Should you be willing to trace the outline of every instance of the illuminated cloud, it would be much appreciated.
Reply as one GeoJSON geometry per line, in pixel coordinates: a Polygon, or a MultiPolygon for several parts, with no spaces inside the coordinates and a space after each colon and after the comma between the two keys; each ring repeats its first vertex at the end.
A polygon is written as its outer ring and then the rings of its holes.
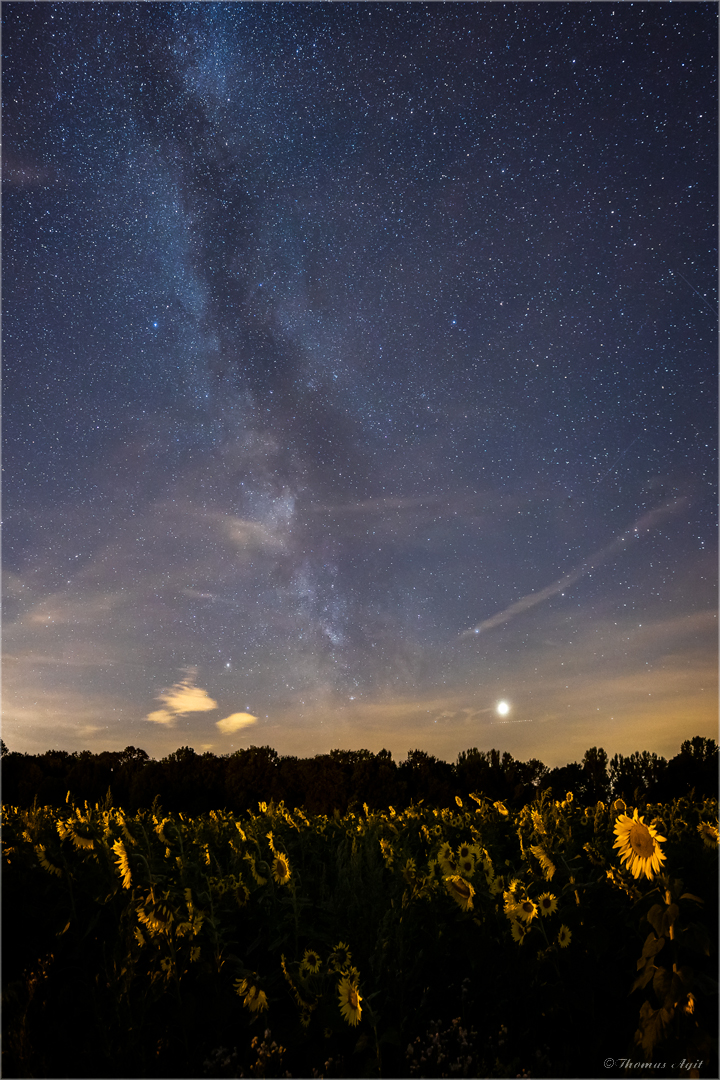
{"type": "Polygon", "coordinates": [[[165,707],[150,713],[145,719],[151,722],[168,725],[172,725],[177,717],[188,713],[210,711],[218,707],[217,702],[210,697],[205,690],[193,684],[194,674],[190,674],[184,679],[157,695],[157,700],[161,701],[165,707]]]}
{"type": "Polygon", "coordinates": [[[152,722],[171,725],[174,724],[177,714],[173,713],[166,709],[161,709],[152,712],[146,716],[145,720],[152,722]]]}
{"type": "Polygon", "coordinates": [[[222,733],[227,734],[236,732],[255,723],[258,718],[246,712],[233,713],[229,716],[216,722],[216,725],[222,733]]]}

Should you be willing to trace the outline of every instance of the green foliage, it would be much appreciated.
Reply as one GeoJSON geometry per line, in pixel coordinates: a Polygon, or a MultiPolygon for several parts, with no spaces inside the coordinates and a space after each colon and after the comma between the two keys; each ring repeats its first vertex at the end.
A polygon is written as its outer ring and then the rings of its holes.
{"type": "MultiPolygon", "coordinates": [[[[314,815],[269,800],[255,812],[165,813],[158,800],[135,816],[103,803],[3,809],[5,920],[5,1075],[202,1075],[216,1067],[221,1075],[369,1076],[429,1075],[599,1075],[612,1031],[613,1048],[628,1047],[654,1061],[670,1045],[686,1057],[713,1059],[712,965],[717,963],[717,925],[704,913],[717,903],[717,801],[683,799],[644,807],[666,840],[668,872],[684,876],[634,879],[620,864],[612,832],[620,810],[601,801],[583,806],[568,792],[559,800],[548,789],[517,811],[480,793],[455,798],[453,808],[370,809],[314,815]]],[[[423,770],[428,762],[415,754],[411,768],[423,770]]]]}

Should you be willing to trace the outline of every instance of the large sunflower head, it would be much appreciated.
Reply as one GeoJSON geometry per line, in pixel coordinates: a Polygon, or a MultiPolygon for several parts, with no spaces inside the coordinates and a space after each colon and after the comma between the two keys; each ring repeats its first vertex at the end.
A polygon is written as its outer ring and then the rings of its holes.
{"type": "Polygon", "coordinates": [[[538,899],[538,906],[540,913],[543,917],[554,914],[557,909],[557,899],[552,893],[543,893],[538,899]]]}
{"type": "Polygon", "coordinates": [[[272,868],[272,875],[275,881],[279,884],[287,884],[291,876],[291,872],[286,855],[279,854],[273,859],[272,868]]]}
{"type": "Polygon", "coordinates": [[[665,856],[660,847],[660,842],[665,841],[665,837],[659,836],[653,825],[645,825],[643,817],[638,817],[637,807],[632,818],[622,813],[613,828],[616,838],[613,846],[619,849],[620,858],[636,879],[644,874],[649,879],[661,871],[665,856]]]}
{"type": "Polygon", "coordinates": [[[511,931],[513,939],[519,944],[522,944],[529,931],[529,927],[516,919],[511,919],[511,931]]]}
{"type": "Polygon", "coordinates": [[[318,953],[313,949],[306,949],[300,965],[300,970],[301,974],[317,974],[321,966],[321,959],[318,953]]]}
{"type": "Polygon", "coordinates": [[[697,830],[701,837],[705,845],[711,849],[717,849],[719,840],[719,831],[717,825],[707,822],[702,822],[697,826],[697,830]]]}
{"type": "Polygon", "coordinates": [[[558,943],[561,948],[566,948],[570,943],[572,935],[568,927],[563,924],[560,929],[558,936],[558,943]]]}
{"type": "Polygon", "coordinates": [[[457,864],[453,850],[449,842],[444,842],[440,848],[437,858],[440,865],[445,875],[453,875],[457,873],[457,864]]]}
{"type": "Polygon", "coordinates": [[[417,870],[415,860],[411,857],[406,860],[405,866],[402,871],[404,880],[409,884],[413,883],[417,875],[417,870]]]}
{"type": "Polygon", "coordinates": [[[257,986],[253,985],[249,989],[244,999],[244,1005],[252,1012],[261,1012],[268,1009],[268,1003],[266,995],[264,991],[260,990],[257,986]]]}
{"type": "Polygon", "coordinates": [[[521,919],[528,925],[537,914],[538,909],[535,903],[526,897],[517,904],[515,911],[516,916],[521,919]]]}
{"type": "Polygon", "coordinates": [[[352,1026],[356,1026],[361,1018],[362,1009],[361,1004],[362,998],[357,987],[356,982],[347,976],[343,976],[340,980],[338,987],[340,1011],[344,1019],[352,1026]]]}
{"type": "Polygon", "coordinates": [[[471,883],[458,874],[456,874],[445,878],[445,885],[450,895],[463,910],[466,911],[474,907],[472,898],[475,892],[471,883]]]}
{"type": "Polygon", "coordinates": [[[346,943],[340,942],[335,947],[329,959],[331,969],[335,971],[342,971],[350,965],[352,959],[350,950],[346,943]]]}

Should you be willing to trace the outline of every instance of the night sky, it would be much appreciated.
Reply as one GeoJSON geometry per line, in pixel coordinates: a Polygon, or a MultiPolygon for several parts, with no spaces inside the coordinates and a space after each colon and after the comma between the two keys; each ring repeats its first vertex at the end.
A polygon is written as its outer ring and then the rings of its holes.
{"type": "Polygon", "coordinates": [[[615,754],[647,749],[670,757],[694,734],[717,738],[717,4],[3,3],[4,713],[2,735],[11,751],[143,748],[157,758],[185,745],[223,755],[253,744],[303,756],[341,749],[425,750],[449,761],[472,746],[563,765],[596,744],[615,754]]]}

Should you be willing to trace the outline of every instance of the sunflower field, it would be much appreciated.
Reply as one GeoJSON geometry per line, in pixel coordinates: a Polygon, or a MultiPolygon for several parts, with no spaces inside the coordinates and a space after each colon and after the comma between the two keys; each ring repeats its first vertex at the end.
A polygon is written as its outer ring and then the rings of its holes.
{"type": "Polygon", "coordinates": [[[662,1072],[663,1076],[717,1076],[717,919],[718,803],[713,798],[628,807],[622,802],[586,806],[545,793],[515,812],[478,794],[458,796],[453,810],[415,807],[309,816],[302,810],[260,802],[256,813],[164,814],[157,802],[132,817],[106,803],[47,807],[3,807],[4,1076],[204,1077],[590,1077],[662,1072]]]}

